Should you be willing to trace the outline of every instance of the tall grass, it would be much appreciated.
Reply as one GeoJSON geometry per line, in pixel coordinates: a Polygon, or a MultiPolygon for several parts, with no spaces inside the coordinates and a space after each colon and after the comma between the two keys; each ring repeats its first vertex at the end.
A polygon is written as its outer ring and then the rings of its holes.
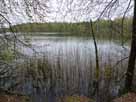
{"type": "MultiPolygon", "coordinates": [[[[52,56],[44,56],[40,58],[33,57],[28,59],[25,59],[22,63],[18,64],[17,65],[18,70],[17,72],[17,76],[19,76],[15,79],[18,84],[16,88],[13,90],[16,90],[23,93],[31,96],[33,100],[36,100],[41,99],[41,101],[45,100],[56,99],[55,97],[71,96],[75,95],[80,96],[87,96],[93,98],[95,97],[95,81],[94,83],[95,76],[94,57],[90,54],[91,55],[86,58],[82,58],[88,53],[85,52],[81,54],[79,48],[72,48],[71,52],[61,49],[59,49],[56,57],[50,58],[52,56]]],[[[109,56],[108,55],[107,60],[103,59],[100,59],[100,67],[101,65],[100,74],[100,97],[102,101],[103,102],[107,102],[104,100],[109,100],[108,98],[112,99],[112,96],[117,95],[120,88],[123,84],[123,82],[119,83],[118,81],[121,77],[124,72],[125,68],[126,65],[121,66],[121,64],[115,68],[112,68],[113,64],[113,61],[117,60],[115,59],[111,59],[115,56],[109,56]]],[[[102,57],[100,56],[100,58],[104,58],[102,57]]]]}
{"type": "MultiPolygon", "coordinates": [[[[90,48],[84,48],[84,46],[83,46],[79,46],[83,44],[79,44],[79,43],[75,46],[66,47],[70,45],[65,44],[64,46],[62,45],[57,46],[52,49],[52,53],[48,53],[48,48],[44,56],[40,57],[32,57],[24,59],[18,59],[18,62],[14,65],[15,69],[11,70],[14,77],[13,78],[9,78],[4,85],[2,82],[5,82],[5,79],[1,82],[1,85],[6,87],[8,85],[9,89],[11,90],[20,92],[24,94],[30,95],[31,98],[37,102],[42,102],[45,100],[53,102],[57,98],[55,97],[72,96],[87,96],[93,98],[95,98],[96,91],[95,74],[94,60],[93,49],[89,43],[90,48]]],[[[116,96],[123,85],[123,79],[120,83],[120,79],[124,73],[126,69],[126,61],[118,64],[118,66],[114,66],[114,64],[116,64],[117,59],[123,58],[122,57],[122,55],[106,53],[107,49],[106,48],[103,52],[99,48],[100,54],[99,52],[100,68],[100,81],[99,79],[100,86],[99,97],[103,102],[107,102],[105,100],[109,101],[110,100],[106,98],[112,98],[112,96],[116,96]]],[[[115,52],[119,52],[120,50],[119,49],[115,47],[115,52]]],[[[123,53],[127,54],[127,51],[123,53]]]]}

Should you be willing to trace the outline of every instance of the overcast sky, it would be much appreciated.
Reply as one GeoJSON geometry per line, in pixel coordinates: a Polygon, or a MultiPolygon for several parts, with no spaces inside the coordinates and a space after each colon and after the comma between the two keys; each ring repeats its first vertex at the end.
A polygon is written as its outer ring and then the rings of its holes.
{"type": "MultiPolygon", "coordinates": [[[[24,4],[23,0],[7,0],[6,4],[7,2],[6,8],[0,1],[1,5],[0,3],[1,8],[5,8],[1,10],[3,10],[5,9],[7,13],[6,16],[12,24],[22,23],[31,22],[72,22],[87,21],[91,19],[93,19],[93,20],[98,18],[100,14],[106,6],[111,0],[49,0],[46,2],[47,0],[39,0],[41,5],[40,7],[37,6],[38,4],[34,2],[33,5],[38,10],[34,11],[32,7],[28,10],[27,11],[26,9],[25,2],[24,4]],[[14,2],[10,4],[12,5],[8,5],[9,2],[7,1],[12,1],[14,2]],[[13,9],[8,9],[11,7],[13,9]],[[29,11],[29,15],[28,17],[28,13],[29,11]],[[42,8],[44,9],[41,9],[42,8]]],[[[106,19],[110,18],[113,19],[117,17],[121,17],[124,13],[129,3],[129,0],[118,0],[114,6],[111,9],[110,13],[106,13],[101,17],[106,19]]],[[[128,8],[127,16],[132,16],[133,12],[133,0],[130,1],[132,1],[129,10],[128,8]]],[[[26,1],[30,1],[32,0],[28,0],[26,1]]],[[[112,1],[117,1],[115,0],[114,0],[112,1]]],[[[110,8],[109,9],[110,11],[110,8]]]]}

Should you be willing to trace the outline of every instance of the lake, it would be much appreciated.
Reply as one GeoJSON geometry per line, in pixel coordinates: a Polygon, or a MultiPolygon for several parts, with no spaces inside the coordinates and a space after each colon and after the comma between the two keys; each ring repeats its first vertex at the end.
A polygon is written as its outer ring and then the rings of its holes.
{"type": "MultiPolygon", "coordinates": [[[[83,96],[94,97],[95,95],[95,58],[95,52],[94,45],[93,41],[91,37],[74,37],[66,36],[68,37],[46,36],[31,36],[33,37],[28,36],[27,38],[32,47],[36,52],[34,52],[31,48],[19,46],[18,48],[21,52],[30,57],[24,61],[25,65],[20,64],[21,68],[19,69],[18,76],[17,80],[21,81],[19,86],[15,88],[18,91],[31,96],[34,102],[45,102],[45,100],[52,102],[55,100],[55,97],[68,96],[74,95],[83,96]]],[[[100,92],[103,96],[105,91],[112,96],[116,96],[123,86],[124,84],[124,76],[127,66],[127,59],[129,52],[129,47],[127,43],[123,48],[118,41],[114,40],[103,40],[99,39],[101,40],[97,40],[98,52],[99,56],[100,72],[100,77],[99,82],[101,92],[100,92]]]]}

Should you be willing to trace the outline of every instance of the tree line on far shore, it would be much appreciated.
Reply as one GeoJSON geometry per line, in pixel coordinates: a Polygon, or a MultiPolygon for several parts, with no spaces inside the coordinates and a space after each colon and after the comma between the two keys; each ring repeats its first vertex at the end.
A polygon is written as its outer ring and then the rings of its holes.
{"type": "MultiPolygon", "coordinates": [[[[27,33],[32,32],[61,32],[72,35],[81,36],[88,36],[90,35],[90,31],[91,27],[90,26],[90,22],[86,22],[88,21],[84,22],[70,23],[63,22],[49,23],[51,22],[45,23],[29,23],[19,24],[12,26],[15,32],[23,32],[27,33]]],[[[132,26],[132,19],[130,16],[129,18],[125,18],[123,22],[122,23],[122,18],[117,18],[113,20],[106,20],[102,19],[98,21],[94,21],[94,32],[95,30],[96,37],[101,38],[105,37],[108,38],[122,38],[122,37],[127,40],[131,38],[132,26]]],[[[7,27],[5,30],[6,32],[10,31],[7,27]]]]}

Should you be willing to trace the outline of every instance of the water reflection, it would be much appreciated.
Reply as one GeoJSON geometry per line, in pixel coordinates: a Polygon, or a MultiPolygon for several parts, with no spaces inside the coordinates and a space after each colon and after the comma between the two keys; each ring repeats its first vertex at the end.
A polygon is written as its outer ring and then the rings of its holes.
{"type": "MultiPolygon", "coordinates": [[[[93,43],[93,41],[91,38],[79,37],[47,37],[39,36],[41,37],[34,36],[36,37],[32,37],[30,43],[32,43],[32,47],[38,52],[45,57],[40,57],[36,59],[37,58],[33,57],[34,53],[31,49],[27,48],[22,48],[21,51],[25,54],[32,57],[28,60],[24,62],[25,64],[21,66],[21,71],[18,77],[18,80],[21,80],[21,85],[19,85],[16,89],[22,92],[31,96],[33,100],[33,102],[43,102],[46,100],[50,101],[48,102],[53,102],[55,101],[55,97],[58,97],[68,95],[68,96],[75,95],[89,96],[93,96],[94,91],[95,67],[95,51],[93,43]]],[[[108,87],[109,92],[115,95],[120,88],[123,82],[119,83],[115,82],[122,76],[125,71],[126,67],[126,60],[117,66],[113,68],[112,68],[117,62],[119,60],[123,58],[128,56],[128,53],[129,47],[125,46],[128,50],[127,50],[123,48],[113,41],[111,41],[97,40],[99,55],[101,70],[100,68],[101,76],[100,82],[102,93],[106,91],[102,89],[108,87]],[[109,71],[111,75],[109,79],[108,75],[108,81],[104,79],[106,79],[104,75],[109,71]],[[104,70],[107,69],[106,71],[104,70]]]]}

